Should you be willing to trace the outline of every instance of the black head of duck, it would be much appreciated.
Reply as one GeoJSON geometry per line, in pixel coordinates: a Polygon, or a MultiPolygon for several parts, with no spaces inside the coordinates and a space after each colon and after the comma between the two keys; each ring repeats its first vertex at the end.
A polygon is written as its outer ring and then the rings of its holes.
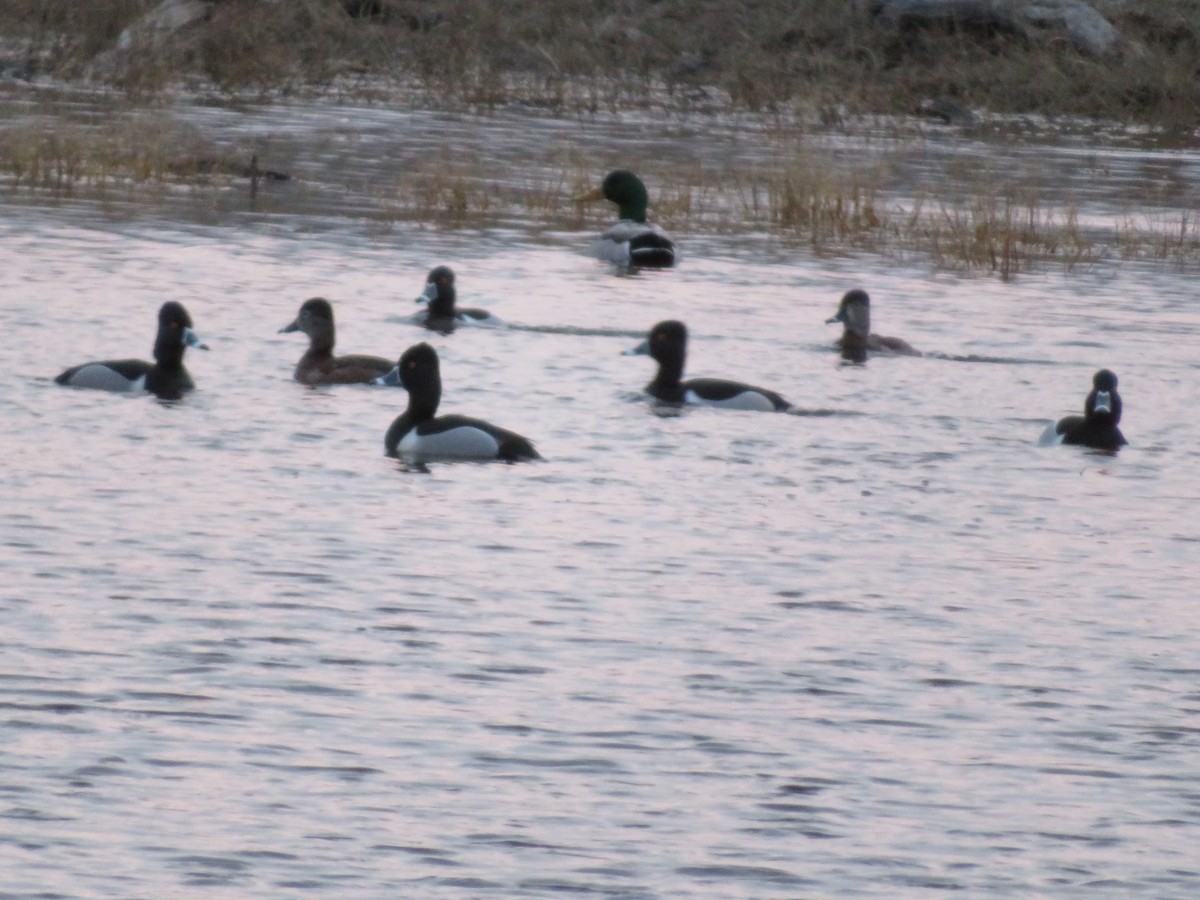
{"type": "Polygon", "coordinates": [[[1118,378],[1111,370],[1101,369],[1094,374],[1092,389],[1085,399],[1084,416],[1067,416],[1047,427],[1040,440],[1042,444],[1062,444],[1079,445],[1100,450],[1115,451],[1128,443],[1118,427],[1122,414],[1122,401],[1117,389],[1118,378]]]}

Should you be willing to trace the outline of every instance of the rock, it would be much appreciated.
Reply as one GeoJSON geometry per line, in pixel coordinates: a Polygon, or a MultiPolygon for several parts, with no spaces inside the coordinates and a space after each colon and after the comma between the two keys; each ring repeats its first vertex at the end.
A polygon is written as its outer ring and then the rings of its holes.
{"type": "Polygon", "coordinates": [[[117,52],[128,52],[138,45],[147,44],[157,46],[166,38],[187,27],[208,17],[213,5],[212,0],[163,0],[165,1],[143,16],[136,22],[124,30],[117,39],[116,48],[117,52]]]}
{"type": "Polygon", "coordinates": [[[1123,43],[1121,35],[1113,25],[1092,7],[1080,0],[1035,0],[1027,4],[1025,17],[1033,29],[1042,31],[1052,37],[1059,31],[1064,32],[1067,39],[1080,52],[1091,56],[1102,57],[1118,51],[1123,43]]]}
{"type": "Polygon", "coordinates": [[[85,71],[90,77],[111,78],[126,68],[131,60],[144,54],[167,55],[172,45],[172,40],[179,32],[207,19],[216,0],[165,0],[122,31],[113,47],[100,53],[91,60],[85,71]]]}
{"type": "Polygon", "coordinates": [[[1102,57],[1121,51],[1126,43],[1115,27],[1090,5],[1082,0],[883,0],[876,13],[877,20],[895,27],[901,27],[927,23],[956,24],[987,27],[1018,34],[1035,43],[1045,43],[1064,38],[1080,52],[1095,57],[1102,57]]]}

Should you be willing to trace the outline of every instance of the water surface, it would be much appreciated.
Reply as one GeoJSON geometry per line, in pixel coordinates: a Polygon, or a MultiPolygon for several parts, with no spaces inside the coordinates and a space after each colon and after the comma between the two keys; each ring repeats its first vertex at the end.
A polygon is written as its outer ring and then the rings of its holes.
{"type": "MultiPolygon", "coordinates": [[[[581,255],[589,232],[511,221],[502,227],[432,226],[386,215],[385,171],[434,132],[433,145],[496,154],[498,179],[514,178],[550,132],[643,156],[688,152],[723,167],[745,149],[732,140],[656,142],[652,121],[568,122],[521,114],[473,118],[300,104],[241,112],[212,106],[179,113],[223,135],[242,127],[281,146],[296,182],[266,187],[252,206],[243,183],[104,197],[9,194],[0,226],[0,322],[5,336],[0,594],[0,895],[69,897],[426,896],[788,897],[811,896],[1194,896],[1200,888],[1200,663],[1194,608],[1200,463],[1194,410],[1199,322],[1189,273],[1117,262],[1002,281],[934,273],[922,260],[828,259],[768,238],[676,234],[686,258],[677,271],[622,277],[581,255]],[[422,474],[383,457],[382,435],[405,401],[398,389],[307,389],[290,381],[304,339],[275,333],[314,294],[333,299],[341,351],[394,355],[425,339],[442,354],[443,410],[483,416],[532,437],[547,461],[521,466],[433,464],[422,474]],[[662,318],[683,318],[692,330],[689,372],[752,380],[826,416],[791,416],[700,410],[661,416],[640,396],[652,363],[620,354],[662,318]],[[150,354],[158,305],[181,300],[212,350],[186,359],[200,389],[177,405],[59,388],[50,379],[78,361],[150,354]],[[1095,369],[1119,373],[1129,446],[1116,456],[1035,445],[1045,421],[1080,410],[1095,369]],[[824,320],[850,285],[871,290],[877,331],[904,337],[928,355],[841,365],[824,320]],[[490,308],[518,327],[432,336],[403,322],[430,266],[456,268],[461,302],[490,308]],[[352,127],[362,169],[305,138],[352,127]]],[[[1126,175],[1089,187],[1112,210],[1128,200],[1126,175]]],[[[972,152],[1033,154],[1036,147],[1004,145],[972,152]]]]}

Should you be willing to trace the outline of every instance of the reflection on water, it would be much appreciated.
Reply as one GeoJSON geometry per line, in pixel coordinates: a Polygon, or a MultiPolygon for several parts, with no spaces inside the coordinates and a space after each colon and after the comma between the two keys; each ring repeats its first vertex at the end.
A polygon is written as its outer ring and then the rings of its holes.
{"type": "MultiPolygon", "coordinates": [[[[967,280],[867,259],[823,260],[767,239],[722,240],[679,233],[686,259],[677,271],[619,277],[582,255],[589,230],[433,228],[357,215],[371,204],[318,139],[311,157],[297,135],[283,166],[304,176],[288,186],[261,185],[256,209],[234,188],[155,199],[15,198],[0,226],[0,317],[7,340],[0,537],[3,630],[0,858],[12,896],[268,895],[299,887],[342,896],[543,896],[573,892],[622,897],[1080,894],[1189,897],[1200,887],[1196,659],[1191,583],[1198,559],[1194,349],[1200,328],[1190,279],[1169,270],[1118,265],[1017,281],[967,280]],[[495,419],[531,437],[547,460],[538,466],[432,465],[416,474],[383,457],[383,431],[404,406],[402,392],[363,386],[309,389],[290,380],[302,348],[275,330],[314,294],[337,305],[340,347],[391,358],[423,339],[440,352],[446,410],[495,419]],[[657,416],[638,393],[652,372],[620,351],[666,317],[689,324],[690,372],[772,385],[801,406],[839,414],[797,417],[698,409],[657,416]],[[163,299],[184,302],[212,351],[188,360],[199,390],[176,405],[56,387],[52,375],[83,357],[147,356],[163,299]],[[1044,422],[1075,411],[1101,365],[1119,373],[1130,445],[1116,457],[1035,445],[1044,422]],[[908,340],[926,354],[843,365],[824,320],[848,286],[870,289],[873,328],[908,340]],[[405,322],[426,272],[440,262],[456,269],[460,304],[493,310],[513,327],[434,334],[405,322]]],[[[242,114],[289,134],[363,132],[344,111],[304,107],[277,111],[197,110],[225,129],[242,114]]],[[[520,139],[489,119],[458,119],[451,147],[494,146],[497,159],[519,159],[520,139]]],[[[638,159],[659,147],[639,123],[616,123],[593,137],[638,159]]],[[[427,128],[391,132],[390,154],[359,152],[384,168],[431,139],[427,128]]],[[[525,148],[556,129],[590,135],[580,123],[530,121],[525,148]]]]}

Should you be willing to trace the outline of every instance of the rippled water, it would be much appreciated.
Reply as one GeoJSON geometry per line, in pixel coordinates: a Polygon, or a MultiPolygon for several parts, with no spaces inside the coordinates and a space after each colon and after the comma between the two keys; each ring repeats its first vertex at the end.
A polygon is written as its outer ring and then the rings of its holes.
{"type": "MultiPolygon", "coordinates": [[[[1200,458],[1195,411],[1199,315],[1189,273],[1116,264],[1002,281],[953,277],[871,259],[824,260],[768,240],[678,235],[686,257],[678,271],[621,277],[581,255],[586,232],[428,227],[366,215],[359,198],[322,208],[352,176],[297,144],[288,165],[308,178],[248,206],[241,187],[125,201],[10,196],[0,228],[0,322],[5,338],[0,586],[0,897],[434,896],[789,897],[893,895],[1188,897],[1200,892],[1200,647],[1194,610],[1200,458]],[[517,466],[437,465],[415,473],[382,456],[383,432],[405,402],[397,389],[306,389],[289,380],[304,341],[275,333],[314,294],[334,299],[341,351],[393,355],[426,338],[442,353],[445,410],[483,416],[532,437],[547,462],[517,466]],[[754,380],[825,416],[787,416],[704,410],[657,416],[637,393],[653,374],[648,359],[620,356],[657,319],[683,318],[693,331],[689,372],[754,380]],[[177,405],[59,388],[51,377],[85,359],[149,355],[159,303],[183,301],[212,351],[188,354],[198,391],[177,405]],[[1080,410],[1095,368],[1119,373],[1129,446],[1116,457],[1035,445],[1046,420],[1080,410]],[[877,331],[902,336],[930,355],[841,366],[824,320],[851,284],[871,290],[877,331]],[[461,303],[486,306],[519,327],[432,336],[402,322],[434,263],[457,268],[461,303]]],[[[471,146],[520,147],[519,134],[583,126],[494,118],[456,121],[471,146]]],[[[285,132],[348,114],[316,105],[255,112],[285,132]]],[[[613,123],[591,129],[616,148],[639,128],[613,123]]]]}

